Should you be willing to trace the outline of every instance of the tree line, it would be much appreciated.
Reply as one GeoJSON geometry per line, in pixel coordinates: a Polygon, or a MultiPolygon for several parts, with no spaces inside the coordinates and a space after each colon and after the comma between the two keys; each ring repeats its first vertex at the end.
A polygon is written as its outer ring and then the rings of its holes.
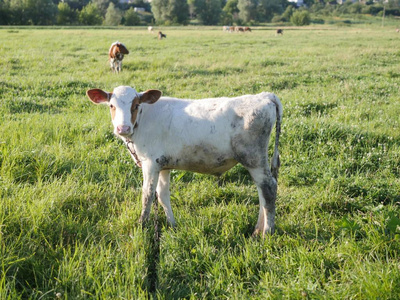
{"type": "Polygon", "coordinates": [[[152,0],[150,4],[147,0],[122,1],[118,0],[0,0],[0,25],[106,25],[111,26],[124,25],[128,26],[153,24],[174,25],[186,25],[192,22],[205,25],[253,25],[270,22],[290,22],[296,25],[308,25],[311,21],[310,13],[314,16],[319,16],[346,14],[362,14],[377,15],[382,14],[384,5],[386,9],[386,15],[400,15],[400,0],[390,0],[385,4],[377,2],[370,0],[362,4],[349,1],[342,5],[328,0],[305,0],[306,7],[298,8],[291,2],[287,0],[152,0]]]}

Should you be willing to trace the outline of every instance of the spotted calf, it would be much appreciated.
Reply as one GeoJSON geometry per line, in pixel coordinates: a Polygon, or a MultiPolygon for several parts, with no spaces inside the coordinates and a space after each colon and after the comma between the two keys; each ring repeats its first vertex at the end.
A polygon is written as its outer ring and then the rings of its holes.
{"type": "Polygon", "coordinates": [[[237,164],[242,164],[249,172],[257,187],[260,205],[258,219],[254,233],[263,235],[274,232],[275,224],[275,203],[277,192],[278,169],[280,164],[278,148],[282,116],[282,104],[276,95],[264,92],[256,95],[248,95],[231,98],[224,97],[199,100],[186,100],[167,97],[161,97],[161,92],[157,90],[149,90],[145,92],[137,92],[133,87],[121,86],[109,92],[98,89],[87,90],[87,94],[91,101],[97,104],[107,104],[110,109],[115,134],[125,142],[132,157],[138,166],[142,167],[143,175],[141,223],[148,219],[153,199],[157,194],[159,203],[163,206],[168,222],[174,227],[175,221],[170,202],[170,171],[174,169],[198,172],[219,176],[237,164]],[[274,125],[276,129],[274,150],[270,164],[268,160],[268,145],[274,125]]]}

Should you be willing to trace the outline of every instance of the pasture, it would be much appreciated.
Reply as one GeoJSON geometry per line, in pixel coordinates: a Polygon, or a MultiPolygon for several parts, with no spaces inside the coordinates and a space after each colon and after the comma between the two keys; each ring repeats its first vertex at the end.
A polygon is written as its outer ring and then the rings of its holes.
{"type": "Polygon", "coordinates": [[[393,27],[330,27],[286,28],[282,36],[276,36],[274,30],[257,29],[250,33],[225,33],[219,28],[161,28],[168,38],[160,40],[144,28],[128,29],[58,29],[0,28],[0,256],[0,299],[326,299],[400,299],[400,36],[393,27]],[[123,144],[114,135],[107,107],[93,105],[84,94],[88,88],[111,90],[118,85],[132,85],[139,91],[158,88],[165,95],[192,99],[238,95],[270,91],[280,96],[284,109],[280,149],[281,156],[275,234],[264,239],[251,237],[258,214],[258,198],[255,186],[244,168],[236,166],[218,180],[211,176],[174,171],[171,178],[171,200],[177,223],[176,231],[167,227],[164,213],[158,211],[161,233],[158,251],[154,243],[153,210],[150,225],[142,229],[137,223],[140,212],[141,172],[134,164],[123,144]],[[130,52],[124,59],[121,74],[112,74],[107,61],[109,46],[117,40],[124,43],[130,52]]]}

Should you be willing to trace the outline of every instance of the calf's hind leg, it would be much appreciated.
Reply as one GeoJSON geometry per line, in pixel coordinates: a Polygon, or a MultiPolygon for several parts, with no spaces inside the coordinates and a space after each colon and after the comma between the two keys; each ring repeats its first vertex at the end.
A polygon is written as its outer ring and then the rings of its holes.
{"type": "Polygon", "coordinates": [[[268,167],[262,167],[256,168],[248,169],[257,187],[259,198],[259,215],[257,223],[253,235],[263,234],[262,235],[270,234],[274,233],[275,229],[275,204],[277,192],[277,181],[272,175],[268,167]]]}

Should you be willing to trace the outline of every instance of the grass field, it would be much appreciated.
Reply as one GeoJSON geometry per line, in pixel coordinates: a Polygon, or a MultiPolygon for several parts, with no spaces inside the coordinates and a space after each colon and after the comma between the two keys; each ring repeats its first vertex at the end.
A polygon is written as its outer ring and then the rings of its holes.
{"type": "Polygon", "coordinates": [[[259,29],[247,34],[228,34],[217,28],[162,28],[168,39],[160,41],[145,29],[30,29],[2,27],[0,31],[0,243],[0,299],[282,299],[400,299],[400,36],[393,27],[355,28],[316,27],[285,29],[283,36],[276,36],[273,30],[259,29]],[[130,85],[141,91],[152,88],[159,89],[166,95],[194,99],[205,97],[233,96],[264,91],[275,92],[285,106],[280,148],[282,165],[280,171],[277,205],[277,233],[264,239],[251,237],[258,215],[258,199],[256,189],[244,168],[237,166],[223,176],[221,187],[215,177],[177,171],[172,172],[172,204],[178,226],[175,231],[167,227],[165,218],[160,211],[161,236],[158,260],[151,226],[142,229],[137,223],[140,213],[141,175],[123,145],[113,135],[108,109],[91,104],[85,95],[86,89],[99,88],[110,90],[119,85],[130,85]],[[108,47],[116,40],[123,42],[131,52],[125,58],[121,75],[111,74],[107,62],[108,47]]]}

